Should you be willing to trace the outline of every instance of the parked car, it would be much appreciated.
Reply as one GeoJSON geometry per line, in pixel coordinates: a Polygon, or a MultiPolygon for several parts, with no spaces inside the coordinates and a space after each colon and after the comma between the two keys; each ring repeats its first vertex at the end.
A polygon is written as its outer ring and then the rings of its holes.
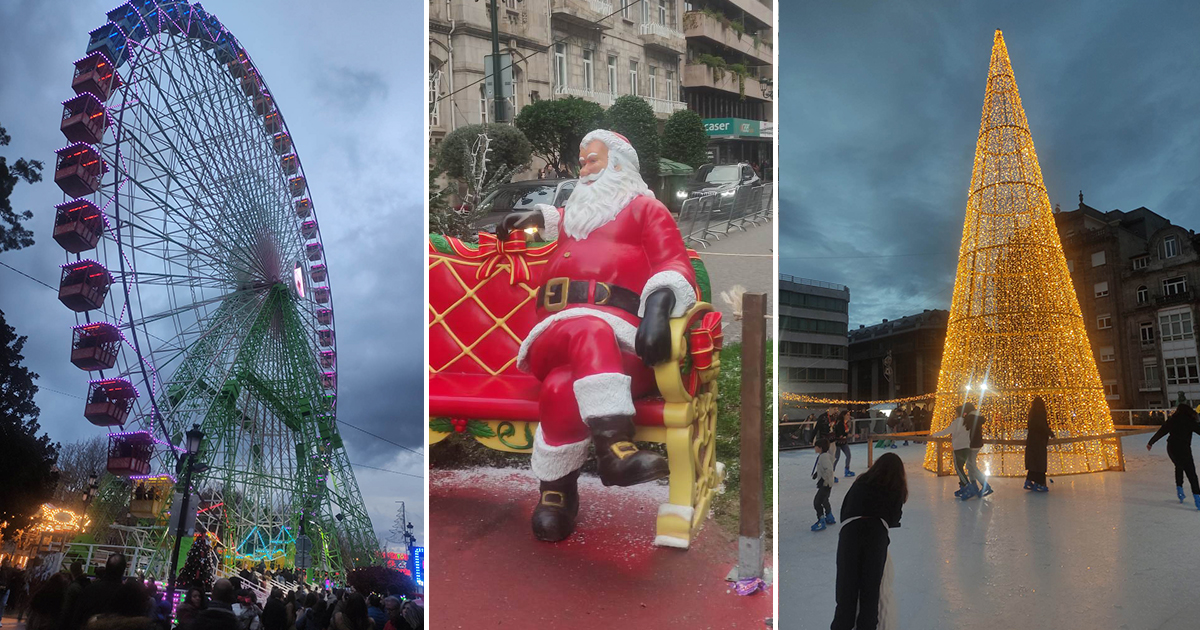
{"type": "Polygon", "coordinates": [[[692,182],[682,191],[676,194],[682,198],[699,197],[711,194],[719,194],[725,197],[732,197],[736,192],[737,188],[744,186],[756,186],[762,183],[760,178],[749,163],[741,163],[716,165],[708,164],[701,166],[692,182]]]}
{"type": "Polygon", "coordinates": [[[561,207],[574,189],[577,179],[535,179],[504,184],[479,203],[485,213],[472,226],[480,231],[495,232],[497,226],[504,217],[511,212],[529,210],[536,204],[548,204],[561,207]]]}

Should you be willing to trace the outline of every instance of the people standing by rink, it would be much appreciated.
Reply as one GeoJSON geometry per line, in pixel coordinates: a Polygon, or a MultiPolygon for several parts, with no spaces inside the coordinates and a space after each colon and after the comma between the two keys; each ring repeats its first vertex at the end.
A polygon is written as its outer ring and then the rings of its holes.
{"type": "Polygon", "coordinates": [[[1024,455],[1027,472],[1024,489],[1040,492],[1048,492],[1046,476],[1048,457],[1047,452],[1049,439],[1056,437],[1048,422],[1048,413],[1044,400],[1039,396],[1032,401],[1027,422],[1027,435],[1024,455]]]}
{"type": "Polygon", "coordinates": [[[1189,482],[1197,509],[1200,509],[1200,490],[1191,445],[1191,433],[1200,434],[1200,422],[1194,409],[1186,403],[1181,403],[1163,425],[1147,443],[1147,451],[1151,450],[1153,444],[1166,434],[1167,438],[1167,453],[1174,466],[1175,480],[1179,502],[1183,503],[1185,499],[1183,480],[1185,474],[1189,482]]]}
{"type": "Polygon", "coordinates": [[[890,542],[888,529],[900,527],[903,506],[908,496],[906,476],[902,460],[895,453],[885,453],[855,481],[844,498],[841,510],[842,525],[837,549],[836,608],[831,630],[871,630],[897,627],[893,616],[896,610],[892,597],[888,549],[890,542]]]}

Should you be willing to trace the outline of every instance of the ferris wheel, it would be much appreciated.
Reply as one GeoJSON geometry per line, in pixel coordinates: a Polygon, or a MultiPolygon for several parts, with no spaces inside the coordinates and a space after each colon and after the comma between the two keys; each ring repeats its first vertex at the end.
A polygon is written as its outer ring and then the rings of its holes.
{"type": "Polygon", "coordinates": [[[134,480],[131,512],[161,526],[170,502],[144,488],[147,478],[172,485],[184,432],[198,424],[205,434],[200,459],[207,468],[193,484],[209,520],[208,531],[219,539],[230,562],[280,561],[289,558],[298,535],[311,539],[318,566],[335,571],[368,560],[378,546],[336,424],[337,358],[332,287],[316,212],[298,152],[282,114],[258,69],[233,35],[198,3],[141,0],[126,3],[108,13],[106,23],[91,32],[85,56],[74,63],[73,97],[63,102],[62,131],[70,144],[57,152],[55,180],[66,196],[56,211],[54,239],[67,253],[60,280],[59,300],[76,314],[70,361],[90,376],[83,414],[91,424],[110,428],[109,473],[134,480]]]}

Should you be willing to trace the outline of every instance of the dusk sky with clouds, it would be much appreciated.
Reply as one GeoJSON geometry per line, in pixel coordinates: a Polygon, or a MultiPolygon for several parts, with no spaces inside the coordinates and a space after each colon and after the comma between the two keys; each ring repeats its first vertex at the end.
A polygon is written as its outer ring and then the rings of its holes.
{"type": "Polygon", "coordinates": [[[851,329],[933,308],[949,309],[994,30],[1003,31],[1051,202],[1067,210],[1076,209],[1081,188],[1087,204],[1101,210],[1131,210],[1144,206],[1189,229],[1200,228],[1200,62],[1200,4],[1189,2],[940,2],[903,0],[892,2],[781,2],[779,84],[781,273],[849,285],[851,329]]]}
{"type": "MultiPolygon", "coordinates": [[[[387,536],[399,500],[406,500],[409,518],[423,543],[423,310],[424,247],[423,221],[424,145],[422,126],[425,73],[422,68],[424,32],[419,3],[412,0],[367,0],[342,4],[306,0],[204,1],[203,7],[218,17],[248,51],[268,84],[295,140],[318,214],[337,308],[338,418],[413,449],[411,453],[343,425],[342,432],[351,462],[416,475],[412,477],[359,467],[355,472],[377,534],[387,536]]],[[[11,162],[20,156],[45,161],[44,182],[18,185],[11,201],[16,211],[32,210],[36,246],[0,255],[1,261],[55,286],[64,254],[51,237],[55,206],[63,197],[53,180],[53,152],[66,144],[59,130],[63,100],[71,95],[72,62],[84,55],[89,31],[101,25],[118,0],[3,0],[0,9],[0,85],[0,120],[13,142],[0,150],[11,162]]],[[[105,433],[82,418],[82,407],[88,376],[69,363],[70,330],[76,320],[50,289],[0,267],[0,308],[19,335],[27,335],[26,366],[39,374],[41,424],[53,439],[67,442],[105,433]]]]}

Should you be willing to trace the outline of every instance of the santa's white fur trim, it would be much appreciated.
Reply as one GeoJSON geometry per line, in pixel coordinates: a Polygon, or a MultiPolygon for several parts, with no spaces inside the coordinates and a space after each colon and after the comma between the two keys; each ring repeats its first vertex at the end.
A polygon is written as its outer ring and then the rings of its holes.
{"type": "Polygon", "coordinates": [[[604,129],[596,129],[585,135],[580,144],[581,150],[593,141],[599,140],[605,144],[610,153],[618,153],[626,159],[632,166],[634,171],[640,171],[640,163],[636,151],[628,141],[613,131],[604,129]]]}
{"type": "Polygon", "coordinates": [[[531,459],[531,470],[540,481],[553,481],[561,478],[581,468],[588,456],[588,447],[591,441],[590,437],[578,442],[556,446],[550,446],[545,441],[540,424],[535,432],[534,447],[531,459]]]}
{"type": "Polygon", "coordinates": [[[654,292],[660,289],[668,289],[675,295],[675,303],[670,313],[670,317],[679,317],[685,314],[696,302],[696,293],[693,287],[682,274],[671,270],[655,273],[646,283],[642,292],[638,315],[644,317],[645,306],[647,298],[654,292]]]}
{"type": "Polygon", "coordinates": [[[553,206],[549,204],[536,204],[532,207],[537,210],[542,214],[544,227],[540,231],[542,239],[547,242],[557,240],[559,235],[559,226],[563,215],[553,206]]]}
{"type": "Polygon", "coordinates": [[[659,504],[658,516],[676,516],[683,519],[686,522],[690,523],[694,515],[694,508],[690,506],[679,505],[667,503],[659,504]]]}
{"type": "Polygon", "coordinates": [[[653,544],[660,547],[669,547],[683,549],[689,549],[689,542],[685,539],[673,536],[663,535],[657,535],[653,544]]]}
{"type": "Polygon", "coordinates": [[[529,369],[527,354],[531,346],[540,335],[555,322],[578,317],[596,317],[603,320],[610,325],[622,350],[633,352],[634,350],[637,328],[632,324],[617,316],[610,313],[587,307],[579,306],[555,313],[538,323],[530,332],[520,346],[517,357],[517,368],[528,373],[529,369]]]}
{"type": "Polygon", "coordinates": [[[585,423],[588,419],[610,416],[633,416],[635,412],[631,391],[631,376],[619,373],[603,373],[583,377],[574,381],[573,387],[581,416],[585,423]]]}

